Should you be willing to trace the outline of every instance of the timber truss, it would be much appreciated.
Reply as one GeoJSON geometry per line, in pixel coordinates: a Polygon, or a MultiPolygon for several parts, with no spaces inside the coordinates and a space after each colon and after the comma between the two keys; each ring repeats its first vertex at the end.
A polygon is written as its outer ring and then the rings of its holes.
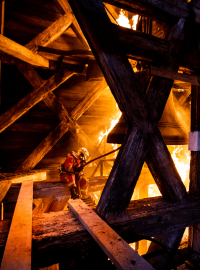
{"type": "MultiPolygon", "coordinates": [[[[163,196],[163,198],[174,203],[184,203],[190,200],[185,188],[175,167],[170,154],[165,144],[158,128],[157,124],[160,119],[173,84],[173,80],[152,76],[144,97],[138,81],[136,80],[125,50],[118,41],[117,34],[115,28],[111,23],[105,11],[103,4],[101,0],[69,0],[72,9],[86,37],[95,57],[118,104],[125,117],[129,127],[127,136],[126,136],[104,189],[99,203],[97,207],[97,213],[108,221],[115,216],[123,215],[128,206],[143,165],[145,160],[163,196]]],[[[167,38],[168,45],[168,49],[158,65],[161,69],[170,70],[177,72],[186,52],[188,42],[193,26],[199,17],[195,16],[196,6],[191,13],[192,6],[183,4],[187,11],[185,16],[179,15],[167,38]]],[[[171,235],[164,235],[158,238],[160,242],[166,245],[171,249],[177,249],[180,242],[184,231],[184,227],[171,233],[171,235]]],[[[163,13],[173,15],[172,2],[170,11],[168,2],[161,6],[148,1],[141,1],[141,4],[155,6],[159,11],[163,9],[163,13]]],[[[169,259],[161,255],[154,264],[155,269],[165,269],[169,263],[169,259]]],[[[109,1],[109,3],[118,3],[122,6],[132,8],[136,1],[109,1]]],[[[194,166],[198,166],[196,162],[194,166]]],[[[195,195],[199,195],[196,191],[195,195]]]]}
{"type": "Polygon", "coordinates": [[[71,27],[83,44],[88,47],[87,42],[81,31],[77,22],[67,1],[62,1],[60,0],[56,3],[63,14],[61,18],[56,21],[32,40],[24,47],[1,35],[1,43],[0,50],[10,56],[16,66],[33,87],[34,91],[28,95],[6,112],[0,116],[0,133],[8,127],[39,102],[43,100],[46,104],[57,116],[60,121],[59,125],[42,141],[18,168],[16,172],[28,171],[34,168],[40,161],[52,148],[63,135],[69,130],[81,144],[95,152],[97,150],[86,134],[76,122],[81,116],[95,101],[107,87],[105,80],[103,80],[97,83],[80,102],[69,114],[65,108],[56,97],[53,93],[53,90],[74,75],[78,73],[66,69],[62,69],[48,80],[44,82],[35,70],[32,65],[38,66],[49,67],[49,61],[37,53],[39,47],[41,46],[45,47],[62,35],[69,27],[71,27]]]}
{"type": "MultiPolygon", "coordinates": [[[[144,96],[128,60],[128,55],[140,59],[144,57],[150,61],[156,61],[159,68],[170,71],[177,72],[179,68],[200,69],[200,53],[196,51],[188,53],[187,46],[193,25],[200,23],[199,9],[200,3],[196,0],[188,4],[181,1],[175,1],[125,0],[106,0],[106,2],[166,23],[171,27],[168,37],[164,40],[152,37],[146,34],[135,31],[123,29],[111,23],[101,0],[69,0],[70,6],[66,0],[56,0],[63,16],[25,46],[20,45],[0,35],[0,50],[10,56],[9,61],[13,61],[21,72],[34,87],[34,91],[23,99],[0,117],[0,133],[4,130],[42,99],[58,116],[60,123],[20,166],[16,172],[32,169],[68,130],[77,136],[86,147],[94,147],[87,136],[75,122],[92,104],[107,86],[107,82],[129,126],[128,132],[116,160],[97,207],[97,213],[101,216],[126,240],[136,241],[142,239],[143,235],[153,236],[172,253],[177,250],[186,226],[191,226],[200,222],[200,217],[198,213],[200,208],[199,201],[191,196],[200,197],[199,162],[199,152],[192,152],[191,164],[190,195],[187,193],[157,126],[165,106],[173,84],[173,80],[159,77],[152,77],[144,96]],[[62,70],[48,80],[43,82],[32,66],[49,67],[49,61],[40,55],[36,53],[40,46],[45,47],[61,35],[68,27],[72,28],[84,45],[89,44],[96,59],[106,79],[97,84],[79,104],[69,114],[52,92],[61,84],[76,73],[67,70],[62,70]],[[136,208],[130,201],[132,195],[143,165],[145,160],[163,196],[163,200],[159,198],[148,199],[140,201],[136,208]],[[71,6],[85,36],[82,33],[72,12],[71,6]],[[145,207],[144,203],[151,207],[145,207]]],[[[72,230],[66,233],[60,229],[73,223],[73,228],[80,225],[67,210],[59,213],[53,213],[47,217],[39,217],[33,221],[33,231],[36,250],[42,266],[48,261],[48,265],[59,262],[59,254],[53,257],[54,248],[63,249],[58,241],[53,242],[58,237],[69,243],[65,251],[70,249],[69,237],[81,255],[84,248],[80,241],[85,239],[88,246],[88,252],[92,252],[94,244],[81,227],[74,236],[72,230]],[[51,231],[48,235],[54,235],[52,242],[52,257],[47,250],[45,254],[46,242],[41,243],[36,228],[45,224],[51,231]],[[58,224],[54,224],[56,219],[58,224]]],[[[192,131],[200,129],[199,113],[200,89],[195,86],[192,93],[192,131]]],[[[154,263],[155,269],[168,269],[170,264],[167,256],[159,255],[154,263]]],[[[191,245],[194,250],[199,251],[200,249],[198,233],[199,225],[194,225],[193,230],[193,235],[197,236],[191,245]]],[[[33,186],[31,182],[31,187],[24,185],[29,191],[30,197],[33,196],[33,186]]],[[[4,189],[6,193],[12,183],[7,182],[4,189]]],[[[31,213],[31,204],[28,209],[31,213]]]]}

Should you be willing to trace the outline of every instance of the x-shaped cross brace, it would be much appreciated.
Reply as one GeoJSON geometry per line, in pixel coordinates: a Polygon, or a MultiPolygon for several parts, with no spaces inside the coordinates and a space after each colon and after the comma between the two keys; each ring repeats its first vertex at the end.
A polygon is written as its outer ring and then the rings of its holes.
{"type": "MultiPolygon", "coordinates": [[[[186,190],[176,169],[170,154],[164,142],[157,125],[163,111],[172,86],[173,80],[157,78],[152,78],[145,97],[143,95],[139,83],[135,78],[134,73],[123,50],[118,43],[110,22],[100,0],[92,1],[89,0],[76,2],[71,0],[70,3],[77,18],[80,18],[80,24],[89,42],[97,61],[101,67],[108,84],[121,110],[124,114],[129,125],[129,130],[103,192],[101,199],[97,208],[98,213],[104,217],[108,214],[120,214],[125,211],[130,201],[135,186],[142,168],[145,158],[164,197],[172,201],[183,201],[187,196],[186,190]]],[[[171,42],[170,50],[164,59],[161,66],[173,70],[178,70],[180,60],[183,55],[184,51],[183,39],[185,34],[187,35],[186,23],[184,19],[180,19],[178,23],[173,28],[168,38],[171,42]]]]}

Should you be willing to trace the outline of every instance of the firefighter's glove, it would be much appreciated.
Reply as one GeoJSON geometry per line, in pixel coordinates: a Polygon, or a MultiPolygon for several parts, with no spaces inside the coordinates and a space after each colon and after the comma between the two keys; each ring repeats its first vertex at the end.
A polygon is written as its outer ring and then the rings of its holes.
{"type": "Polygon", "coordinates": [[[83,166],[78,167],[74,166],[73,169],[75,173],[78,173],[82,171],[83,170],[83,166]]]}

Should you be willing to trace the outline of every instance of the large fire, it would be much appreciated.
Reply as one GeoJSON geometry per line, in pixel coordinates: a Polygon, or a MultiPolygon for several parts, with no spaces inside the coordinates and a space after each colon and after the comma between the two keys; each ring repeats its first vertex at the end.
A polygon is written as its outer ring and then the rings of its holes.
{"type": "MultiPolygon", "coordinates": [[[[171,145],[173,146],[168,146],[170,152],[175,165],[178,172],[187,190],[189,189],[189,177],[190,157],[190,152],[187,145],[177,145],[179,146],[171,145]]],[[[161,196],[160,192],[156,184],[150,184],[148,188],[148,197],[150,197],[161,196]]]]}
{"type": "Polygon", "coordinates": [[[136,27],[138,19],[138,15],[132,16],[132,19],[129,21],[128,17],[125,16],[125,12],[122,8],[120,11],[119,18],[116,20],[120,26],[121,26],[135,30],[136,30],[136,27]]]}

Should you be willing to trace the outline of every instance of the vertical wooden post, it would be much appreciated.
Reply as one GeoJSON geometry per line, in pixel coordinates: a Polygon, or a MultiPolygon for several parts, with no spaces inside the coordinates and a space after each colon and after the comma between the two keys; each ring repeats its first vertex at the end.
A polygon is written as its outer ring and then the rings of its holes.
{"type": "MultiPolygon", "coordinates": [[[[196,196],[200,198],[200,151],[191,151],[190,172],[190,180],[189,193],[194,196],[196,196]]],[[[196,131],[200,131],[200,87],[192,84],[191,89],[191,130],[192,132],[196,131]]],[[[200,255],[200,224],[197,224],[190,228],[189,233],[189,243],[190,247],[193,251],[199,253],[200,255]]]]}
{"type": "MultiPolygon", "coordinates": [[[[1,2],[0,5],[0,34],[2,34],[3,36],[4,32],[4,26],[5,10],[5,0],[1,2]]],[[[0,62],[0,111],[1,111],[2,95],[2,71],[1,60],[0,62]]]]}

